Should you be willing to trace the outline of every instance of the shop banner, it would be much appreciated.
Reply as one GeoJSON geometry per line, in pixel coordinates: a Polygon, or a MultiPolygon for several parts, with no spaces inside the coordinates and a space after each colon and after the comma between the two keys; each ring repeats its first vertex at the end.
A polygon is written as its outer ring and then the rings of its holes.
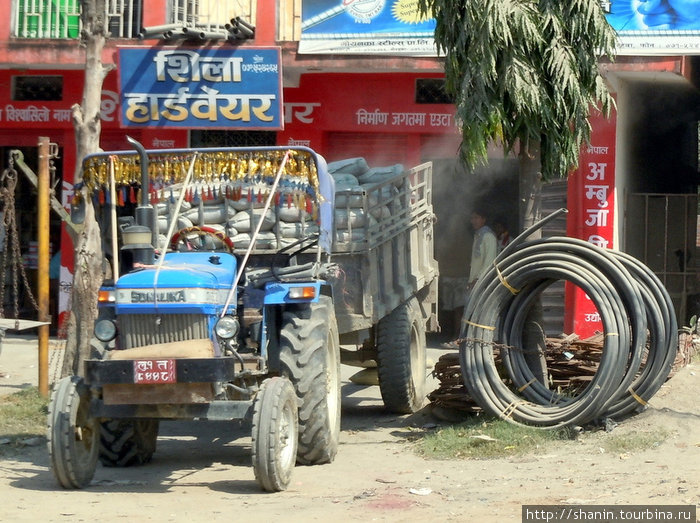
{"type": "MultiPolygon", "coordinates": [[[[592,128],[590,143],[582,148],[579,159],[579,168],[569,178],[568,188],[569,216],[567,222],[567,232],[568,236],[582,239],[596,246],[608,249],[613,248],[615,195],[615,159],[616,117],[606,118],[597,112],[591,115],[590,120],[592,128]]],[[[599,311],[588,295],[580,288],[568,283],[566,289],[565,328],[569,332],[574,332],[584,339],[604,330],[599,311]]]]}
{"type": "Polygon", "coordinates": [[[608,21],[618,34],[617,53],[621,55],[674,55],[697,54],[700,50],[700,3],[696,0],[602,0],[601,4],[608,21]]]}
{"type": "Polygon", "coordinates": [[[298,52],[302,54],[381,54],[411,56],[437,56],[434,40],[435,20],[421,17],[418,8],[418,0],[302,0],[302,29],[298,52]]]}
{"type": "MultiPolygon", "coordinates": [[[[437,56],[434,40],[435,19],[420,18],[417,0],[302,0],[302,28],[299,50],[299,54],[381,54],[419,56],[437,56]]],[[[673,55],[696,54],[700,51],[700,6],[697,0],[601,0],[601,6],[609,23],[618,34],[617,55],[673,55]]]]}
{"type": "Polygon", "coordinates": [[[122,127],[152,127],[215,128],[257,130],[283,130],[281,61],[279,48],[160,48],[121,47],[119,51],[119,77],[122,127]]]}

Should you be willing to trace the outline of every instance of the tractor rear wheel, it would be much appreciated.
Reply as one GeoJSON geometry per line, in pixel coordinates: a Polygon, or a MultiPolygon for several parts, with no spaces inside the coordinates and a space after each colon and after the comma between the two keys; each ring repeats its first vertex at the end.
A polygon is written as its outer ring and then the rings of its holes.
{"type": "Polygon", "coordinates": [[[297,456],[298,463],[310,465],[332,462],[336,454],[339,442],[341,409],[340,384],[340,346],[333,302],[328,296],[321,296],[319,302],[291,307],[284,312],[280,339],[280,361],[282,374],[289,378],[293,385],[297,396],[299,409],[299,438],[297,456]]]}
{"type": "Polygon", "coordinates": [[[102,464],[109,467],[123,467],[146,464],[151,460],[156,448],[159,425],[159,419],[142,419],[114,419],[103,421],[100,425],[100,448],[99,457],[102,464]]]}

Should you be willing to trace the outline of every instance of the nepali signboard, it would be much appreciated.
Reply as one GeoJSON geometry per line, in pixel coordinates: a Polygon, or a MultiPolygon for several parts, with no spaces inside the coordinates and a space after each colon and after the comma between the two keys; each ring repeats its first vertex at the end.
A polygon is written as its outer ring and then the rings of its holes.
{"type": "MultiPolygon", "coordinates": [[[[614,235],[616,132],[617,117],[614,112],[608,119],[599,112],[594,110],[590,118],[592,129],[589,144],[584,145],[580,153],[578,169],[569,176],[568,187],[569,216],[567,220],[567,236],[582,239],[601,248],[610,249],[614,247],[614,235]]],[[[604,330],[600,313],[590,297],[579,287],[567,282],[565,313],[565,332],[574,332],[584,339],[604,330]]]]}
{"type": "Polygon", "coordinates": [[[363,55],[374,54],[416,56],[437,56],[434,40],[435,20],[421,16],[418,7],[418,0],[302,0],[302,29],[298,52],[302,54],[358,54],[363,55]]]}
{"type": "Polygon", "coordinates": [[[696,0],[667,0],[663,1],[653,0],[646,1],[630,0],[602,0],[601,4],[609,23],[616,31],[618,36],[617,53],[621,55],[676,55],[697,54],[700,50],[700,3],[696,0]]]}
{"type": "Polygon", "coordinates": [[[119,52],[120,117],[121,127],[178,127],[191,129],[206,128],[257,130],[283,130],[281,58],[279,48],[166,48],[120,47],[119,52]]]}

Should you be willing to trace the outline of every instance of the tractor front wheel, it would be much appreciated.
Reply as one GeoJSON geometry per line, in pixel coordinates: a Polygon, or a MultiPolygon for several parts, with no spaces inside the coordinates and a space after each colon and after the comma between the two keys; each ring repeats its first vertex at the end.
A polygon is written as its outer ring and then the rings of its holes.
{"type": "Polygon", "coordinates": [[[97,419],[89,416],[89,394],[81,378],[76,376],[62,378],[56,385],[49,402],[47,436],[51,468],[58,483],[64,488],[83,488],[91,482],[96,469],[99,441],[99,424],[97,419]]]}
{"type": "Polygon", "coordinates": [[[264,381],[254,401],[251,438],[252,442],[252,462],[256,480],[265,491],[276,492],[284,490],[288,487],[296,460],[298,433],[297,405],[295,391],[288,379],[281,377],[273,377],[264,381]]]}

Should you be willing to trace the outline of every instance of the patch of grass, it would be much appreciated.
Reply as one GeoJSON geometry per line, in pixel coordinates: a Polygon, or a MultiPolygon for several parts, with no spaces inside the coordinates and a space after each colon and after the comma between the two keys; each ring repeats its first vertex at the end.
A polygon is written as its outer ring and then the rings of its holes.
{"type": "Polygon", "coordinates": [[[46,430],[46,422],[48,410],[48,399],[42,397],[35,386],[9,395],[0,397],[0,438],[10,440],[10,444],[0,445],[0,455],[5,447],[12,446],[19,440],[35,436],[45,436],[46,430]]]}
{"type": "Polygon", "coordinates": [[[601,441],[600,447],[606,452],[616,454],[625,454],[644,451],[658,446],[669,437],[669,432],[663,429],[656,429],[651,432],[637,432],[625,434],[612,434],[601,441]]]}
{"type": "Polygon", "coordinates": [[[572,438],[572,434],[567,430],[546,430],[516,425],[503,420],[495,419],[484,420],[480,419],[441,429],[434,433],[426,436],[418,443],[418,452],[426,458],[439,459],[474,459],[497,458],[523,455],[544,447],[551,447],[555,442],[572,438]]]}

